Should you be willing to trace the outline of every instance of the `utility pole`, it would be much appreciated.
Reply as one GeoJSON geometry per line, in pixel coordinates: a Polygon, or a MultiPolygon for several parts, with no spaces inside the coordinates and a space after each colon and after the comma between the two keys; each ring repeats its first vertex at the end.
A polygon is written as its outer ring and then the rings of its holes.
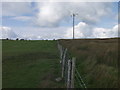
{"type": "Polygon", "coordinates": [[[74,21],[76,15],[78,15],[73,13],[72,18],[73,16],[73,40],[75,37],[74,33],[75,35],[74,28],[74,21]]]}

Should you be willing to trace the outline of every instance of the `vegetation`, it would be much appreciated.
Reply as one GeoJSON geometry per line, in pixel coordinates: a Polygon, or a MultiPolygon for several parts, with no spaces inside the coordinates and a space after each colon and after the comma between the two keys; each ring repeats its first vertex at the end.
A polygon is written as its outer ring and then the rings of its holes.
{"type": "Polygon", "coordinates": [[[57,83],[55,79],[61,76],[61,67],[59,63],[59,53],[56,45],[56,41],[46,41],[42,40],[30,41],[25,40],[23,41],[7,40],[3,40],[2,43],[3,44],[2,51],[2,87],[5,88],[49,88],[54,88],[65,87],[63,81],[58,82],[57,83]]]}
{"type": "MultiPolygon", "coordinates": [[[[65,87],[65,85],[63,81],[58,82],[57,83],[55,79],[61,76],[61,67],[59,63],[59,53],[57,48],[57,44],[55,40],[52,41],[44,40],[29,41],[25,40],[21,41],[17,40],[18,41],[10,40],[3,40],[2,44],[2,80],[3,78],[2,87],[5,88],[55,88],[60,88],[65,87]]],[[[77,39],[73,40],[67,39],[63,39],[59,40],[62,45],[67,48],[70,53],[70,55],[77,57],[76,64],[76,66],[81,75],[83,80],[88,88],[117,88],[118,86],[118,40],[117,38],[115,39],[77,39]]]]}
{"type": "Polygon", "coordinates": [[[118,39],[116,38],[114,39],[77,39],[73,40],[67,39],[63,39],[59,40],[61,44],[69,50],[70,54],[70,55],[75,56],[77,57],[76,66],[80,73],[88,89],[89,88],[117,88],[118,86],[118,39]]]}

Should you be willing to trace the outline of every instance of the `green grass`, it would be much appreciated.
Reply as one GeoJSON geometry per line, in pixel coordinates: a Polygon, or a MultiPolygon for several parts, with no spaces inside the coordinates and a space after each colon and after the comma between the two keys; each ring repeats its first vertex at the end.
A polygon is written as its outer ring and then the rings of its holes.
{"type": "Polygon", "coordinates": [[[2,48],[2,87],[5,88],[60,88],[65,87],[63,81],[60,82],[56,82],[55,80],[56,78],[61,76],[61,67],[59,63],[59,53],[57,49],[56,41],[46,41],[42,40],[36,41],[25,41],[27,40],[21,41],[7,40],[3,40],[2,45],[3,45],[2,48]]]}
{"type": "Polygon", "coordinates": [[[62,45],[68,49],[72,56],[75,56],[77,58],[76,62],[76,66],[80,73],[85,83],[88,88],[117,88],[118,86],[118,40],[117,38],[115,39],[77,39],[73,40],[67,39],[59,40],[62,45]]]}
{"type": "MultiPolygon", "coordinates": [[[[56,41],[46,41],[42,40],[36,41],[19,41],[7,40],[3,40],[2,45],[2,73],[2,87],[5,88],[60,88],[65,87],[64,81],[58,82],[55,81],[56,78],[61,76],[61,67],[59,63],[59,54],[56,41]]],[[[83,79],[83,80],[88,88],[116,88],[118,84],[118,40],[117,38],[115,39],[87,39],[67,40],[60,40],[60,42],[63,46],[68,48],[68,49],[70,56],[74,56],[77,57],[76,64],[76,66],[81,75],[83,79]]],[[[76,82],[75,82],[77,88],[78,86],[76,82]]]]}

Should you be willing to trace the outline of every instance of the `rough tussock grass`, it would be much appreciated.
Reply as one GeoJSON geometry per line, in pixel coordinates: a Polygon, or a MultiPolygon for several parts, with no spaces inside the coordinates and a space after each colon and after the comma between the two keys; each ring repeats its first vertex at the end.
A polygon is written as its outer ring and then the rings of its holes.
{"type": "Polygon", "coordinates": [[[72,55],[77,57],[76,66],[81,74],[85,83],[86,83],[88,88],[117,88],[118,82],[118,39],[116,38],[114,39],[81,39],[69,40],[63,39],[59,40],[62,45],[67,48],[72,55]]]}

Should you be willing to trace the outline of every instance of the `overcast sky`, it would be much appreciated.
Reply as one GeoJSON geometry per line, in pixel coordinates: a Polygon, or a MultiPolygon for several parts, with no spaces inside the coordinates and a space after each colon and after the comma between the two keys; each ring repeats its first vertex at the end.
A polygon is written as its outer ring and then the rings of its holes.
{"type": "Polygon", "coordinates": [[[13,39],[17,38],[32,39],[36,40],[43,39],[51,39],[68,38],[72,38],[72,16],[70,16],[74,13],[78,15],[75,18],[75,38],[103,38],[118,37],[118,2],[75,2],[74,0],[71,2],[51,2],[51,0],[47,2],[33,2],[33,0],[30,1],[32,2],[1,2],[0,4],[0,8],[3,10],[0,10],[0,14],[2,21],[0,28],[0,31],[2,31],[2,35],[0,32],[0,38],[9,38],[13,39]]]}

